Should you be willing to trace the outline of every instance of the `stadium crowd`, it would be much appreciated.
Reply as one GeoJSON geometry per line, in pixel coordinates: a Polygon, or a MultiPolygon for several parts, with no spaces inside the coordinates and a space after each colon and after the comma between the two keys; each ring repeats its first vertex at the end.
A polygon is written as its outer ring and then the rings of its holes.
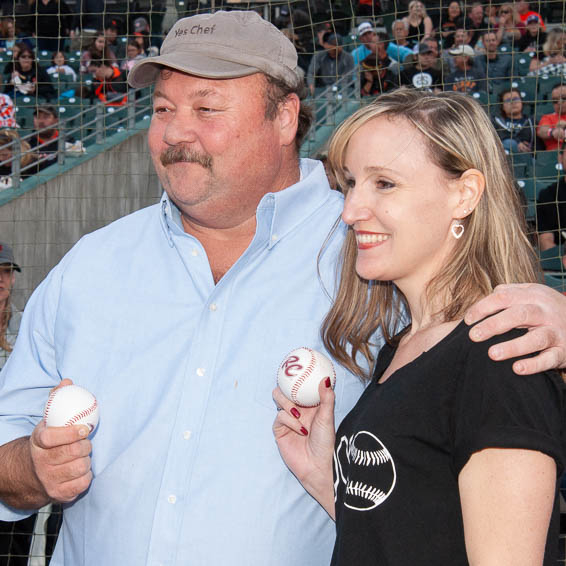
{"type": "MultiPolygon", "coordinates": [[[[273,14],[274,23],[293,41],[299,55],[299,65],[311,96],[315,101],[344,77],[358,78],[359,93],[351,92],[351,96],[370,99],[399,86],[463,92],[478,99],[484,105],[513,163],[514,172],[524,193],[535,232],[546,225],[536,213],[536,200],[541,191],[558,182],[562,165],[561,149],[566,135],[566,87],[562,87],[566,72],[566,31],[559,15],[555,16],[549,3],[541,3],[543,14],[532,10],[526,1],[483,4],[476,1],[465,6],[454,0],[441,10],[436,2],[412,1],[398,6],[393,19],[377,2],[360,3],[350,18],[333,19],[320,4],[316,19],[299,3],[278,8],[273,14]]],[[[16,172],[23,179],[51,165],[64,145],[57,142],[61,126],[68,128],[72,119],[60,120],[71,101],[77,111],[98,104],[117,107],[127,104],[127,74],[136,61],[158,52],[164,35],[160,19],[133,13],[128,20],[103,15],[94,9],[78,15],[72,13],[63,0],[56,2],[30,3],[27,16],[5,13],[0,20],[0,68],[3,92],[0,97],[0,140],[9,139],[11,145],[2,149],[7,158],[0,163],[0,190],[12,186],[14,144],[20,142],[22,158],[16,172]]],[[[82,150],[81,139],[64,140],[82,150]]]]}
{"type": "MultiPolygon", "coordinates": [[[[295,44],[308,89],[314,98],[345,75],[359,76],[359,97],[371,98],[403,85],[418,89],[459,91],[479,99],[484,105],[510,158],[530,212],[541,250],[561,249],[564,237],[561,227],[566,224],[566,212],[561,201],[566,199],[566,185],[561,172],[566,161],[563,152],[566,124],[566,32],[562,24],[531,10],[527,2],[509,2],[488,6],[478,3],[469,4],[466,14],[460,2],[450,2],[445,11],[428,10],[427,2],[413,0],[407,6],[406,15],[393,20],[385,30],[375,2],[360,2],[355,28],[340,29],[328,19],[313,32],[308,15],[302,10],[280,9],[277,24],[295,44]]],[[[127,88],[126,77],[135,62],[158,51],[162,33],[152,34],[149,20],[141,16],[135,17],[124,29],[114,20],[87,34],[65,9],[65,2],[34,3],[38,14],[48,6],[59,11],[56,29],[47,24],[41,27],[41,37],[27,29],[19,29],[16,18],[7,14],[0,22],[3,92],[0,96],[0,190],[9,187],[13,173],[14,143],[19,144],[21,176],[32,175],[53,163],[59,150],[60,103],[74,97],[86,104],[125,105],[127,88]],[[33,126],[19,122],[17,108],[32,108],[33,126]],[[33,136],[22,139],[19,132],[33,131],[33,136]]]]}

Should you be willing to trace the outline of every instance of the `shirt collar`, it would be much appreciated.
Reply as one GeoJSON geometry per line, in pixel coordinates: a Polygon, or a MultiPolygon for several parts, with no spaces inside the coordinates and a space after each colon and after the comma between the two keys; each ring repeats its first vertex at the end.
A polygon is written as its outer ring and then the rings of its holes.
{"type": "MultiPolygon", "coordinates": [[[[309,216],[326,201],[331,191],[327,179],[324,167],[321,162],[309,159],[300,159],[300,178],[298,182],[283,190],[277,192],[265,194],[259,203],[256,214],[257,223],[255,240],[262,239],[267,242],[270,249],[281,239],[309,216]]],[[[170,246],[174,246],[172,233],[184,233],[180,212],[164,191],[160,203],[160,218],[161,224],[170,246]]]]}

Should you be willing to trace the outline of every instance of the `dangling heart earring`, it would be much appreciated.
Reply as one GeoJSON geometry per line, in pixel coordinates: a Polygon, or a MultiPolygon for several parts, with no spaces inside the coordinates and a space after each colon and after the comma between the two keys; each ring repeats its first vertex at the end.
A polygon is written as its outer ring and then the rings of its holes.
{"type": "Polygon", "coordinates": [[[454,238],[459,239],[460,239],[464,232],[464,225],[458,222],[451,225],[451,231],[454,238]]]}

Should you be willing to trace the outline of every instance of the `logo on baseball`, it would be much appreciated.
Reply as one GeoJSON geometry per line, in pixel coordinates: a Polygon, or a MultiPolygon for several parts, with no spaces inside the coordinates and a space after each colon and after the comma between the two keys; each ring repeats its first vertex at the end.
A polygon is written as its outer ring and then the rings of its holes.
{"type": "Polygon", "coordinates": [[[278,370],[277,379],[278,385],[285,396],[299,406],[308,407],[317,406],[320,402],[318,390],[319,383],[328,377],[331,379],[331,384],[334,389],[336,376],[333,364],[326,356],[315,350],[306,347],[302,347],[292,351],[285,357],[278,370]]]}
{"type": "Polygon", "coordinates": [[[45,406],[44,413],[44,419],[47,426],[54,427],[59,427],[84,424],[89,426],[91,431],[97,426],[99,419],[99,410],[96,398],[88,390],[76,385],[68,385],[52,391],[45,406]]]}

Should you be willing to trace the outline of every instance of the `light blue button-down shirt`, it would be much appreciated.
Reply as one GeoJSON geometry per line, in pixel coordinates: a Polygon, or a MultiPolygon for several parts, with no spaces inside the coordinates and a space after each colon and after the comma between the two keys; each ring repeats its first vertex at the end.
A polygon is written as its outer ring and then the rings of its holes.
{"type": "MultiPolygon", "coordinates": [[[[264,196],[257,210],[257,231],[249,247],[216,286],[205,253],[199,241],[183,231],[178,211],[165,196],[160,204],[141,210],[81,239],[34,293],[26,308],[17,344],[0,377],[0,444],[29,433],[40,418],[49,391],[64,377],[92,391],[99,401],[101,418],[93,437],[92,467],[94,478],[88,492],[68,506],[51,566],[150,565],[233,566],[328,565],[334,540],[334,524],[286,468],[279,455],[271,430],[276,411],[271,395],[278,365],[290,350],[303,345],[322,350],[318,328],[331,303],[320,283],[332,294],[335,281],[335,264],[344,233],[343,225],[333,235],[320,259],[320,280],[317,271],[317,255],[342,208],[341,194],[329,190],[321,163],[302,160],[302,180],[286,190],[264,196]]],[[[341,420],[360,395],[363,385],[337,365],[337,420],[341,420]]],[[[23,515],[5,507],[0,509],[1,520],[15,520],[23,515]]]]}

